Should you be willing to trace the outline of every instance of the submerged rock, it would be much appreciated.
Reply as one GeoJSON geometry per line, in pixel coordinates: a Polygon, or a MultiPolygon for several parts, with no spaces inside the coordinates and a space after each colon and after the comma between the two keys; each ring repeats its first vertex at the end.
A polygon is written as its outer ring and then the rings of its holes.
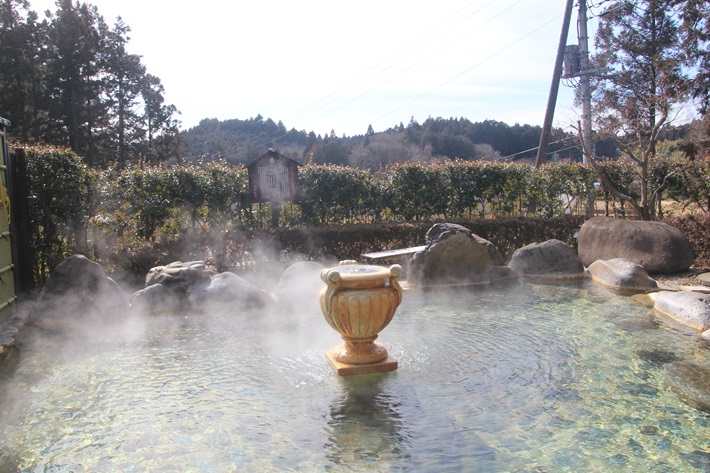
{"type": "Polygon", "coordinates": [[[671,389],[685,402],[689,405],[705,412],[710,413],[710,368],[686,361],[681,360],[666,365],[667,380],[670,384],[671,389]]]}
{"type": "Polygon", "coordinates": [[[638,264],[634,263],[623,258],[616,258],[609,260],[598,260],[592,263],[588,269],[594,281],[619,290],[645,292],[657,288],[656,281],[650,277],[644,268],[638,264]]]}
{"type": "Polygon", "coordinates": [[[643,360],[651,363],[658,364],[663,364],[670,363],[674,361],[678,358],[674,353],[669,351],[658,349],[652,350],[638,350],[635,352],[637,356],[643,360]]]}
{"type": "Polygon", "coordinates": [[[699,450],[695,450],[688,453],[681,454],[680,457],[689,464],[695,468],[701,471],[710,471],[710,452],[699,450]]]}
{"type": "Polygon", "coordinates": [[[677,229],[661,222],[623,220],[606,217],[595,217],[584,223],[579,231],[578,242],[579,257],[585,266],[590,266],[594,261],[624,258],[642,266],[650,273],[668,274],[686,271],[692,265],[695,256],[692,246],[686,237],[677,229]]]}
{"type": "Polygon", "coordinates": [[[572,247],[559,240],[553,239],[540,243],[535,243],[522,247],[515,251],[508,266],[517,274],[527,277],[560,278],[564,279],[585,277],[583,264],[572,247]]]}

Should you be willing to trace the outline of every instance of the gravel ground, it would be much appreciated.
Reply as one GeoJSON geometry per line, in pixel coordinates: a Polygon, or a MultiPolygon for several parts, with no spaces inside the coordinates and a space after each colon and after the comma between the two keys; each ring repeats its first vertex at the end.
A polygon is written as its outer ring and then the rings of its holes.
{"type": "Polygon", "coordinates": [[[682,273],[670,274],[651,274],[650,276],[657,281],[673,287],[686,286],[703,286],[697,278],[698,275],[705,273],[710,272],[710,268],[698,268],[692,267],[687,271],[682,273]]]}

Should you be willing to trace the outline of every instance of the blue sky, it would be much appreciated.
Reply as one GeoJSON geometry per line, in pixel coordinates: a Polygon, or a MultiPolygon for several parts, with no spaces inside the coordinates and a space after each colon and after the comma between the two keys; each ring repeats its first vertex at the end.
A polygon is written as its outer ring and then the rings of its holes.
{"type": "MultiPolygon", "coordinates": [[[[283,121],[285,127],[325,134],[333,130],[339,136],[365,133],[369,124],[378,132],[413,118],[421,123],[430,117],[465,117],[475,122],[490,119],[509,123],[541,125],[544,117],[566,0],[444,0],[437,2],[415,0],[303,1],[269,0],[252,1],[96,0],[92,2],[110,25],[119,14],[132,29],[128,50],[141,56],[150,73],[160,77],[166,89],[166,100],[178,107],[183,128],[194,126],[203,118],[246,119],[257,115],[283,121]]],[[[573,106],[573,89],[561,85],[555,115],[555,125],[570,130],[579,118],[573,106]]],[[[30,0],[31,7],[38,12],[55,9],[53,0],[30,0]]],[[[574,11],[567,44],[576,43],[576,10],[574,11]]],[[[589,24],[592,38],[596,24],[593,18],[589,24]]]]}

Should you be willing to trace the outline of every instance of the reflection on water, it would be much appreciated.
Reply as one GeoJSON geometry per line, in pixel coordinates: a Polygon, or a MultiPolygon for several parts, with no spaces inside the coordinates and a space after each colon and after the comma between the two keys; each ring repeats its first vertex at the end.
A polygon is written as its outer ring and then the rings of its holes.
{"type": "Polygon", "coordinates": [[[326,456],[332,465],[366,464],[375,464],[379,461],[400,461],[407,458],[407,444],[408,436],[406,420],[400,417],[400,404],[395,393],[389,391],[385,378],[386,374],[377,373],[370,376],[354,376],[341,379],[342,393],[332,402],[327,422],[328,442],[325,446],[326,456]]]}
{"type": "Polygon", "coordinates": [[[343,378],[333,374],[322,352],[341,342],[315,306],[300,314],[292,306],[270,313],[150,318],[137,325],[109,330],[67,343],[43,340],[31,350],[26,346],[11,383],[0,384],[0,471],[465,471],[470,472],[513,471],[613,471],[686,472],[708,471],[710,463],[710,399],[710,350],[695,335],[657,320],[644,308],[598,286],[577,283],[562,287],[543,285],[512,286],[499,290],[480,288],[446,292],[407,292],[394,320],[379,337],[399,363],[398,371],[343,378]]]}

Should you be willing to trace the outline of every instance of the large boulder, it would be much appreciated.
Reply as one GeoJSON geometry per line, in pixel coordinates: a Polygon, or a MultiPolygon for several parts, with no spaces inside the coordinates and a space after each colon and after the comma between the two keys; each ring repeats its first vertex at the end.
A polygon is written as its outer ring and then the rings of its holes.
{"type": "Polygon", "coordinates": [[[270,305],[275,301],[273,295],[235,274],[230,272],[224,272],[213,275],[208,282],[204,281],[194,285],[189,290],[188,300],[193,308],[204,312],[214,310],[222,310],[238,311],[244,309],[263,307],[270,305]]]}
{"type": "Polygon", "coordinates": [[[131,307],[134,312],[145,314],[159,314],[180,312],[183,307],[181,299],[175,291],[160,283],[156,283],[134,293],[131,298],[131,307]]]}
{"type": "Polygon", "coordinates": [[[145,281],[145,288],[156,284],[160,284],[174,291],[178,294],[184,293],[199,281],[209,281],[211,277],[215,272],[209,269],[204,261],[193,261],[185,262],[177,261],[166,265],[152,268],[146,276],[145,281]]]}
{"type": "Polygon", "coordinates": [[[595,260],[609,260],[615,258],[623,258],[642,266],[650,273],[666,274],[686,271],[692,265],[695,256],[692,246],[686,237],[677,229],[666,224],[658,222],[625,220],[603,217],[595,217],[582,224],[578,238],[578,250],[580,259],[585,266],[590,266],[595,260]]]}
{"type": "Polygon", "coordinates": [[[655,302],[654,309],[672,318],[681,323],[702,331],[710,329],[710,295],[692,291],[680,291],[678,292],[661,292],[655,298],[655,302]]]}
{"type": "Polygon", "coordinates": [[[622,258],[616,258],[609,260],[598,260],[591,264],[588,269],[593,280],[607,286],[624,291],[632,291],[645,292],[657,289],[657,284],[655,280],[651,278],[643,267],[637,264],[622,258]]]}
{"type": "Polygon", "coordinates": [[[302,302],[318,304],[318,299],[321,289],[326,286],[320,276],[320,273],[324,266],[318,262],[310,261],[295,262],[285,270],[276,284],[273,291],[276,297],[280,303],[287,303],[302,302]]]}
{"type": "Polygon", "coordinates": [[[468,229],[460,225],[448,223],[437,223],[426,234],[426,247],[413,255],[408,271],[408,282],[415,285],[468,284],[479,284],[488,283],[503,276],[503,272],[490,269],[501,263],[503,259],[496,247],[490,242],[474,234],[468,229]]]}
{"type": "Polygon", "coordinates": [[[515,251],[508,266],[519,275],[528,277],[558,278],[563,279],[585,277],[583,265],[573,248],[559,240],[554,239],[541,243],[535,243],[522,247],[515,251]]]}
{"type": "Polygon", "coordinates": [[[140,312],[155,313],[184,312],[191,311],[207,312],[214,310],[238,311],[243,309],[266,306],[274,302],[273,295],[231,272],[217,273],[208,268],[203,261],[177,262],[162,266],[152,268],[146,276],[146,288],[135,293],[132,298],[133,309],[140,312]]]}
{"type": "Polygon", "coordinates": [[[81,255],[73,255],[57,266],[46,283],[36,306],[28,318],[30,322],[45,324],[73,319],[99,319],[110,320],[125,314],[130,307],[128,297],[117,283],[106,274],[98,263],[92,261],[81,255]]]}

